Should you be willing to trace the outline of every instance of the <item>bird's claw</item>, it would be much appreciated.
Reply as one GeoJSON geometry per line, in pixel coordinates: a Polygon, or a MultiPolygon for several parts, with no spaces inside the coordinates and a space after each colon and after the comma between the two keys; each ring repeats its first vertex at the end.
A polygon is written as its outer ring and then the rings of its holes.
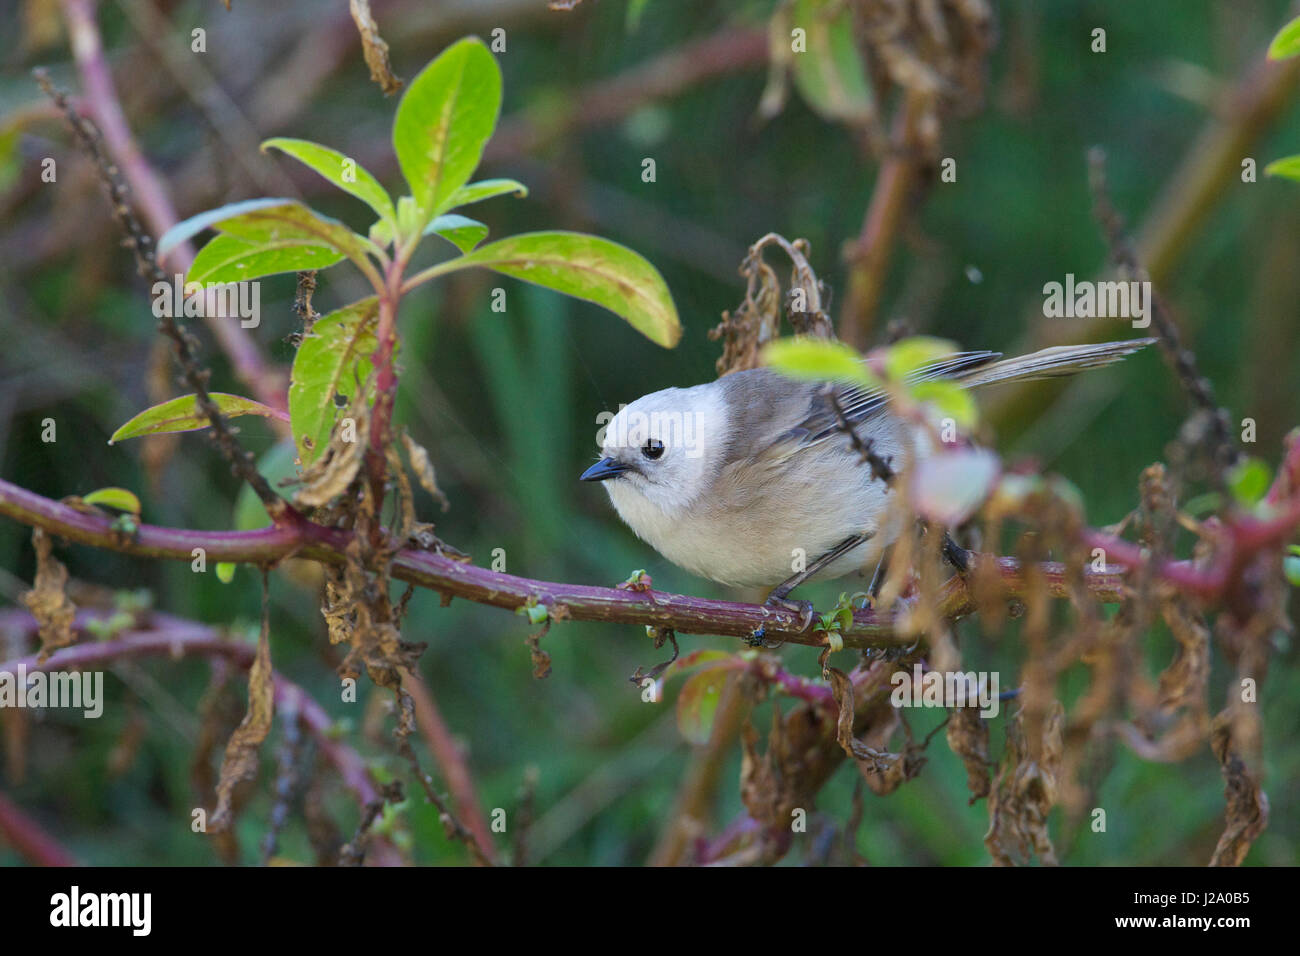
{"type": "Polygon", "coordinates": [[[799,629],[800,633],[808,630],[812,623],[815,611],[813,602],[804,600],[794,600],[773,596],[769,596],[763,604],[768,607],[794,613],[800,615],[800,624],[799,629]]]}

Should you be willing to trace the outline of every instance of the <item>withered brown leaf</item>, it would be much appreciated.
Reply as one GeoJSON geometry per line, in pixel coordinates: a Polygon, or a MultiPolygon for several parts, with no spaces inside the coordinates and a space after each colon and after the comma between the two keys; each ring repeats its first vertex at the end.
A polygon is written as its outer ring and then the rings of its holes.
{"type": "Polygon", "coordinates": [[[23,602],[37,622],[41,644],[39,660],[43,663],[55,650],[77,642],[73,626],[77,609],[64,591],[68,580],[67,568],[52,555],[52,539],[43,529],[35,528],[31,539],[36,552],[37,564],[33,588],[22,595],[23,602]]]}

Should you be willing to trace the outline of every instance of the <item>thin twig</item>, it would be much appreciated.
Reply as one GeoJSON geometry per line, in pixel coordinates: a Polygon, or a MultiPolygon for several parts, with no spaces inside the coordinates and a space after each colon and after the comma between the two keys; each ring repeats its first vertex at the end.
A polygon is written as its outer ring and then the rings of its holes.
{"type": "MultiPolygon", "coordinates": [[[[171,341],[185,381],[194,392],[197,406],[210,423],[214,442],[230,463],[233,472],[250,485],[276,524],[294,520],[296,512],[276,493],[258,470],[253,456],[242,448],[232,429],[209,394],[206,386],[211,373],[200,365],[195,354],[196,342],[183,325],[165,311],[160,320],[160,329],[171,341]]],[[[65,93],[55,88],[44,70],[36,70],[37,82],[63,113],[81,147],[91,159],[109,194],[114,213],[127,237],[126,242],[133,252],[141,275],[152,284],[161,283],[169,288],[172,282],[158,263],[152,236],[147,232],[134,212],[129,189],[103,148],[101,135],[93,121],[78,114],[71,106],[65,93]]]]}
{"type": "Polygon", "coordinates": [[[476,787],[464,756],[446,723],[429,687],[418,675],[408,674],[402,684],[414,702],[416,724],[425,740],[450,790],[456,812],[481,845],[492,846],[491,830],[482,812],[476,787]]]}
{"type": "MultiPolygon", "coordinates": [[[[1189,145],[1173,174],[1165,178],[1164,191],[1137,231],[1137,258],[1145,264],[1154,284],[1168,282],[1177,260],[1189,242],[1201,234],[1198,227],[1233,183],[1239,183],[1242,158],[1252,155],[1253,145],[1266,133],[1291,98],[1300,79],[1300,56],[1279,62],[1265,60],[1261,52],[1256,65],[1224,99],[1226,106],[1208,118],[1200,135],[1189,145]]],[[[1033,319],[1026,325],[1034,334],[1007,350],[1012,354],[1033,351],[1041,347],[1098,340],[1112,319],[1075,320],[1064,323],[1043,323],[1041,300],[1032,307],[1033,319]]],[[[1027,401],[1029,394],[1041,395],[1062,387],[1063,379],[1040,382],[1015,382],[999,387],[982,400],[985,419],[998,426],[1031,409],[1037,414],[1042,411],[1043,401],[1027,401]]]]}
{"type": "Polygon", "coordinates": [[[262,865],[269,865],[277,850],[279,834],[288,820],[292,803],[300,782],[299,765],[303,747],[303,739],[298,717],[299,702],[295,694],[286,694],[279,708],[283,732],[281,745],[278,751],[274,789],[274,802],[268,817],[267,829],[262,840],[262,865]]]}
{"type": "MultiPolygon", "coordinates": [[[[1207,440],[1215,481],[1222,485],[1224,471],[1236,461],[1240,454],[1233,440],[1228,412],[1216,403],[1210,381],[1200,373],[1194,351],[1184,345],[1178,324],[1172,319],[1167,303],[1152,283],[1150,296],[1151,322],[1162,349],[1194,407],[1205,413],[1210,424],[1207,440]]],[[[1107,238],[1111,261],[1128,275],[1130,280],[1150,282],[1150,275],[1140,262],[1136,248],[1125,229],[1124,219],[1111,202],[1106,174],[1106,153],[1099,146],[1088,152],[1090,188],[1093,196],[1094,214],[1107,238]]]]}
{"type": "MultiPolygon", "coordinates": [[[[137,196],[144,218],[153,234],[160,235],[177,223],[178,218],[161,179],[154,173],[132,135],[115,88],[94,13],[95,0],[61,0],[74,59],[82,82],[87,110],[105,141],[107,150],[133,193],[137,196]]],[[[254,339],[239,323],[224,322],[214,316],[209,323],[214,336],[231,362],[237,376],[252,389],[259,400],[273,407],[283,407],[284,398],[276,376],[268,366],[254,339]]],[[[172,254],[171,267],[185,273],[194,257],[193,247],[185,243],[172,254]]]]}
{"type": "Polygon", "coordinates": [[[825,393],[836,419],[836,428],[847,435],[854,450],[858,452],[862,462],[868,465],[874,478],[881,480],[891,486],[898,475],[892,465],[892,457],[888,458],[882,457],[875,449],[875,445],[872,439],[862,439],[848,420],[841,404],[832,387],[828,387],[825,393]]]}
{"type": "Polygon", "coordinates": [[[479,805],[476,789],[464,758],[445,723],[430,691],[418,675],[408,672],[403,681],[403,688],[408,694],[414,709],[414,720],[448,783],[455,813],[432,788],[432,779],[421,771],[408,741],[402,741],[403,754],[408,760],[430,799],[439,811],[449,836],[461,840],[469,847],[476,863],[491,866],[492,835],[479,805]]]}
{"type": "MultiPolygon", "coordinates": [[[[437,811],[446,836],[465,844],[477,865],[484,866],[493,866],[491,843],[483,844],[478,838],[457,816],[445,798],[438,791],[431,776],[422,769],[408,734],[401,731],[408,721],[404,717],[399,724],[399,730],[396,735],[398,753],[406,760],[411,771],[421,786],[429,803],[433,804],[437,811]]],[[[409,694],[399,696],[402,707],[413,707],[409,694]]]]}

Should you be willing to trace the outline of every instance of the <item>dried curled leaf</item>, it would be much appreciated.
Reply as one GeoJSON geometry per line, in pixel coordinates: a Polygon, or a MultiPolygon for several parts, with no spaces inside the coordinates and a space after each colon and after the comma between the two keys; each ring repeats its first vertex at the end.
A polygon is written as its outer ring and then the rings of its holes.
{"type": "MultiPolygon", "coordinates": [[[[817,761],[821,752],[819,745],[828,735],[831,728],[829,717],[806,706],[798,706],[784,719],[778,706],[774,703],[771,729],[768,736],[766,753],[758,753],[758,731],[748,721],[742,731],[741,798],[750,816],[764,826],[774,840],[778,834],[783,842],[789,839],[790,823],[795,811],[814,807],[820,777],[824,771],[817,761]]],[[[769,848],[778,857],[785,850],[779,841],[769,848]]]]}
{"type": "Polygon", "coordinates": [[[826,339],[834,339],[833,327],[823,307],[823,287],[806,259],[810,248],[803,238],[791,242],[772,232],[759,240],[751,248],[739,271],[747,280],[745,298],[734,314],[724,311],[721,323],[708,333],[711,340],[723,339],[723,353],[716,364],[719,376],[756,367],[762,364],[760,352],[766,344],[779,336],[783,311],[788,312],[790,324],[796,333],[826,339]],[[783,298],[781,284],[775,272],[763,259],[763,250],[770,245],[776,245],[788,255],[793,264],[788,290],[783,298]]]}
{"type": "Polygon", "coordinates": [[[236,785],[257,775],[260,746],[270,731],[274,710],[273,679],[269,643],[269,618],[264,610],[257,651],[249,672],[249,698],[247,711],[242,721],[232,734],[227,745],[217,785],[217,805],[209,822],[209,831],[222,834],[229,826],[233,818],[232,805],[236,785]]]}
{"type": "Polygon", "coordinates": [[[39,659],[43,663],[55,650],[77,642],[73,627],[77,608],[65,593],[68,577],[67,568],[52,555],[52,539],[43,529],[35,528],[31,539],[36,552],[37,564],[33,588],[22,595],[22,600],[38,624],[41,647],[39,659]]]}
{"type": "Polygon", "coordinates": [[[1234,737],[1235,714],[1232,706],[1215,716],[1211,731],[1211,747],[1221,766],[1225,782],[1226,827],[1217,844],[1209,866],[1237,866],[1242,863],[1254,842],[1266,827],[1269,816],[1269,801],[1258,780],[1238,751],[1234,737]]]}
{"type": "Polygon", "coordinates": [[[1145,706],[1139,705],[1135,722],[1118,725],[1121,738],[1143,759],[1164,762],[1181,761],[1200,751],[1209,731],[1208,687],[1210,675],[1210,631],[1201,614],[1190,607],[1189,602],[1179,596],[1169,596],[1160,603],[1162,616],[1178,643],[1173,659],[1159,677],[1158,691],[1152,694],[1144,681],[1138,685],[1135,696],[1142,690],[1148,698],[1155,697],[1145,706]]]}
{"type": "MultiPolygon", "coordinates": [[[[836,739],[847,755],[867,764],[873,773],[882,774],[887,772],[901,759],[898,755],[868,744],[854,736],[854,725],[856,716],[853,683],[846,673],[836,668],[827,668],[826,672],[831,682],[832,693],[838,709],[836,728],[836,739]]],[[[896,720],[890,730],[898,724],[896,720]]]]}
{"type": "Polygon", "coordinates": [[[533,678],[538,679],[543,679],[549,676],[552,667],[551,656],[541,648],[541,640],[549,631],[551,624],[549,619],[538,632],[530,633],[526,639],[526,644],[530,652],[530,657],[533,669],[533,678]]]}
{"type": "Polygon", "coordinates": [[[390,95],[398,91],[403,85],[402,80],[393,74],[389,61],[388,45],[379,34],[379,28],[370,10],[369,0],[350,0],[350,12],[362,39],[364,58],[370,71],[371,79],[379,84],[385,95],[390,95]]]}
{"type": "Polygon", "coordinates": [[[422,488],[438,502],[445,513],[449,507],[449,501],[439,487],[436,480],[436,474],[426,449],[409,436],[408,432],[402,431],[402,440],[407,453],[411,468],[422,488]]]}
{"type": "Polygon", "coordinates": [[[352,482],[361,467],[368,444],[370,423],[369,411],[363,404],[355,403],[349,413],[336,424],[327,447],[311,465],[304,469],[301,475],[302,485],[294,497],[295,504],[301,507],[322,507],[343,493],[352,482]]]}
{"type": "Polygon", "coordinates": [[[978,707],[958,707],[952,709],[946,731],[947,741],[953,753],[961,759],[966,769],[968,787],[971,793],[969,803],[973,804],[979,799],[990,794],[989,726],[981,717],[978,707]]]}
{"type": "Polygon", "coordinates": [[[1063,754],[1064,709],[1058,700],[1053,700],[1042,726],[1041,738],[1036,741],[1029,740],[1025,732],[1025,715],[1023,710],[1008,724],[1006,754],[989,799],[990,827],[985,836],[985,843],[996,865],[1017,865],[1036,852],[1044,865],[1057,865],[1057,860],[1048,829],[1048,814],[1057,801],[1063,754]]]}
{"type": "Polygon", "coordinates": [[[377,686],[392,690],[402,698],[405,694],[402,685],[402,670],[418,672],[418,660],[428,644],[403,641],[394,619],[393,609],[386,599],[387,587],[372,584],[374,577],[362,564],[363,535],[357,535],[345,550],[346,561],[344,567],[326,569],[326,603],[322,609],[332,643],[349,643],[350,651],[338,669],[342,675],[356,677],[363,665],[369,677],[377,686]]]}

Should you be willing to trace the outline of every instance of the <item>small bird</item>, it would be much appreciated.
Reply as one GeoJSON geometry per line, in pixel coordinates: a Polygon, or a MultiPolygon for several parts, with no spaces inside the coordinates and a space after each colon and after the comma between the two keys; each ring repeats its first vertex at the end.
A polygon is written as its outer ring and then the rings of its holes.
{"type": "MultiPolygon", "coordinates": [[[[893,414],[883,390],[793,380],[766,367],[734,372],[708,384],[652,392],[622,408],[605,427],[599,461],[579,476],[582,481],[602,481],[622,521],[667,559],[690,572],[727,585],[774,587],[768,602],[780,604],[794,587],[813,577],[835,578],[872,566],[902,531],[903,519],[887,506],[894,491],[865,465],[839,420],[831,396],[858,437],[901,474],[930,451],[928,436],[914,423],[893,414]]],[[[1109,365],[1154,342],[1152,338],[1098,344],[1056,347],[1000,362],[1001,353],[982,351],[956,353],[914,371],[908,382],[949,379],[965,388],[1057,376],[1109,365]]]]}

